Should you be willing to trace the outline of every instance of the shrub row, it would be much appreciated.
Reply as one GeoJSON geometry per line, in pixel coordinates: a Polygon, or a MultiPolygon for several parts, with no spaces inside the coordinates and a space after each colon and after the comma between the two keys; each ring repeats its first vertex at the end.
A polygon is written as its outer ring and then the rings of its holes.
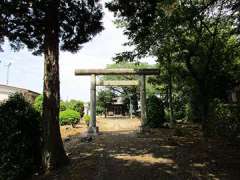
{"type": "MultiPolygon", "coordinates": [[[[61,101],[60,104],[60,110],[59,121],[60,125],[73,125],[79,122],[80,118],[82,118],[84,115],[84,103],[81,101],[75,100],[72,100],[68,101],[61,101]]],[[[42,111],[42,109],[43,95],[39,95],[36,99],[34,103],[34,107],[37,111],[41,113],[42,111]]]]}
{"type": "Polygon", "coordinates": [[[61,125],[71,125],[69,124],[73,125],[79,122],[80,117],[79,112],[75,111],[71,109],[66,109],[65,111],[61,111],[59,117],[60,126],[61,125]]]}

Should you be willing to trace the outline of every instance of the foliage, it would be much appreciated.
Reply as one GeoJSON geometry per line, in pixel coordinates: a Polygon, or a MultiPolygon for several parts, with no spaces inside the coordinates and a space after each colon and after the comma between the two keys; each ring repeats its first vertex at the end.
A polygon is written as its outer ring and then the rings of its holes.
{"type": "Polygon", "coordinates": [[[164,111],[164,107],[162,101],[157,97],[153,95],[153,96],[148,97],[147,102],[147,123],[146,121],[145,126],[153,128],[163,127],[162,126],[165,121],[164,111]]]}
{"type": "Polygon", "coordinates": [[[41,117],[39,112],[38,112],[25,100],[23,96],[19,94],[15,94],[10,96],[9,100],[0,105],[0,139],[1,143],[0,150],[0,179],[9,180],[20,179],[24,179],[32,174],[36,169],[40,168],[41,158],[41,136],[40,121],[41,117]]]}
{"type": "MultiPolygon", "coordinates": [[[[149,1],[144,0],[131,2],[123,0],[118,0],[107,3],[107,7],[114,12],[125,31],[129,39],[128,45],[133,45],[136,47],[130,52],[126,52],[117,55],[116,59],[122,61],[124,57],[132,61],[141,57],[149,55],[155,56],[159,65],[165,69],[166,81],[162,82],[166,85],[168,99],[176,93],[186,95],[182,102],[191,101],[191,98],[196,98],[198,103],[197,108],[190,105],[190,108],[199,109],[198,118],[202,123],[204,130],[207,125],[210,111],[209,106],[214,97],[226,100],[228,90],[232,88],[234,83],[239,78],[239,64],[237,62],[239,58],[239,38],[235,31],[237,25],[238,15],[231,8],[233,1],[221,0],[193,1],[160,1],[155,0],[149,1]],[[192,86],[196,92],[189,97],[192,86]]],[[[171,102],[166,102],[172,106],[171,102]]]]}
{"type": "Polygon", "coordinates": [[[238,138],[240,138],[240,110],[239,112],[240,106],[238,105],[224,104],[219,101],[215,101],[213,104],[215,110],[212,112],[214,112],[211,117],[210,126],[211,135],[220,136],[231,142],[233,142],[238,138]]]}
{"type": "MultiPolygon", "coordinates": [[[[83,117],[84,113],[84,103],[81,101],[77,100],[63,101],[61,99],[60,104],[60,111],[64,111],[68,109],[70,109],[76,111],[80,113],[80,117],[83,117]]],[[[40,95],[35,99],[34,103],[34,107],[37,111],[42,113],[42,107],[43,99],[43,95],[40,95]]]]}
{"type": "Polygon", "coordinates": [[[68,108],[67,107],[64,101],[60,101],[60,111],[64,111],[68,108]]]}
{"type": "Polygon", "coordinates": [[[80,117],[83,117],[84,113],[84,103],[82,101],[78,100],[69,100],[71,101],[66,101],[62,103],[66,106],[66,109],[71,109],[80,113],[80,117]]]}
{"type": "Polygon", "coordinates": [[[85,122],[87,126],[89,126],[90,118],[90,116],[86,114],[83,116],[83,119],[85,122]]]}
{"type": "MultiPolygon", "coordinates": [[[[44,52],[44,43],[45,27],[48,25],[46,21],[48,13],[47,14],[48,6],[51,2],[46,3],[45,1],[11,0],[1,2],[0,7],[1,16],[0,37],[7,37],[11,44],[11,47],[17,50],[21,49],[25,46],[35,54],[37,55],[44,52]]],[[[80,45],[90,40],[98,33],[104,28],[101,25],[102,12],[101,11],[101,5],[96,1],[90,1],[62,0],[55,3],[59,16],[57,24],[58,24],[60,45],[61,49],[65,51],[75,52],[82,48],[80,45]]],[[[3,41],[5,39],[0,39],[3,41]]]]}
{"type": "MultiPolygon", "coordinates": [[[[232,8],[233,12],[237,12],[240,13],[240,1],[238,0],[233,0],[230,2],[232,2],[230,6],[232,8]]],[[[239,34],[240,30],[240,18],[237,19],[238,25],[237,27],[236,25],[236,30],[239,34]]]]}
{"type": "Polygon", "coordinates": [[[42,109],[43,99],[43,95],[38,95],[35,100],[33,105],[36,111],[40,112],[41,113],[42,113],[42,109]]]}
{"type": "Polygon", "coordinates": [[[98,102],[97,101],[96,109],[96,113],[97,115],[101,115],[104,114],[105,110],[101,105],[100,106],[98,102]]]}
{"type": "Polygon", "coordinates": [[[67,109],[64,111],[60,112],[60,116],[59,117],[60,121],[60,125],[73,125],[78,123],[80,119],[80,117],[79,112],[75,111],[71,109],[67,109]]]}
{"type": "Polygon", "coordinates": [[[105,114],[106,117],[107,106],[112,102],[114,95],[112,91],[108,89],[103,89],[99,91],[98,90],[97,97],[97,106],[99,109],[97,110],[103,110],[103,111],[105,114]]]}

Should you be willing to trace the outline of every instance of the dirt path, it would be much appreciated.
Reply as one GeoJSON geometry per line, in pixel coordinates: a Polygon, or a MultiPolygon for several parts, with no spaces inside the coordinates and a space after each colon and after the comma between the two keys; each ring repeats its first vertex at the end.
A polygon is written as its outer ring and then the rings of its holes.
{"type": "Polygon", "coordinates": [[[78,180],[158,180],[178,179],[182,180],[193,179],[226,179],[235,180],[240,179],[240,158],[239,147],[227,145],[217,141],[213,141],[206,143],[202,140],[200,132],[198,127],[190,126],[186,126],[182,127],[177,131],[166,129],[154,130],[150,130],[142,134],[138,134],[137,129],[140,122],[136,119],[99,119],[98,122],[102,134],[94,139],[90,142],[82,142],[81,137],[86,129],[82,123],[79,128],[62,127],[61,131],[63,136],[65,148],[71,160],[70,165],[58,171],[46,176],[35,177],[32,179],[78,180]]]}

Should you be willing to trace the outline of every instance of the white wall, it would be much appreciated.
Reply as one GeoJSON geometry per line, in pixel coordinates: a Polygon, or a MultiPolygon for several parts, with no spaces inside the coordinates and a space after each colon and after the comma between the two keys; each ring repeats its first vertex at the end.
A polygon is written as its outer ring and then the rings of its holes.
{"type": "Polygon", "coordinates": [[[4,94],[0,92],[0,101],[4,101],[4,100],[8,99],[8,94],[4,94]]]}

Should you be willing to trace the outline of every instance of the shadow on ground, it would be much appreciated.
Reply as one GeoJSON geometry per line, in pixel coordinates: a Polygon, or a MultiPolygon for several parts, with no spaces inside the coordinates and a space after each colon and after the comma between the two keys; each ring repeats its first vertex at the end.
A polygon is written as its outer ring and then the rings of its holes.
{"type": "Polygon", "coordinates": [[[150,130],[142,134],[135,133],[137,131],[122,130],[111,132],[105,132],[90,142],[81,142],[79,134],[71,137],[69,141],[65,142],[65,146],[66,150],[69,154],[71,161],[70,165],[56,172],[43,176],[33,177],[34,180],[50,179],[63,180],[160,180],[177,179],[182,180],[193,179],[224,179],[229,180],[240,179],[240,159],[239,146],[225,144],[221,141],[217,140],[210,140],[208,143],[203,141],[198,126],[192,126],[190,127],[183,127],[188,130],[185,136],[177,136],[174,130],[166,129],[154,130],[150,130]]]}

